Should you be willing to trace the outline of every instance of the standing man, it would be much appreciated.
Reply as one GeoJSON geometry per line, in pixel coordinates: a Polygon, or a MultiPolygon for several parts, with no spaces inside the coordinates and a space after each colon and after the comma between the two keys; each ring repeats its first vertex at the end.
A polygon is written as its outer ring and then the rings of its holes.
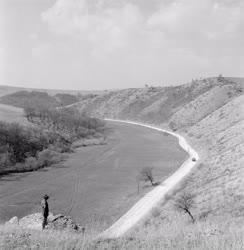
{"type": "Polygon", "coordinates": [[[46,193],[43,197],[42,201],[41,202],[42,210],[43,220],[42,224],[42,228],[44,231],[46,224],[47,226],[47,220],[49,213],[49,208],[47,200],[49,199],[49,197],[46,193]]]}

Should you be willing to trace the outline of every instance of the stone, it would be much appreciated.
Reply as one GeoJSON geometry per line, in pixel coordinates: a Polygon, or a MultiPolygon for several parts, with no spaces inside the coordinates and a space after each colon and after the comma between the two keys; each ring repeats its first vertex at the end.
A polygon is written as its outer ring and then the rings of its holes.
{"type": "Polygon", "coordinates": [[[12,217],[9,221],[8,221],[4,224],[6,225],[19,225],[19,220],[17,216],[12,217]]]}

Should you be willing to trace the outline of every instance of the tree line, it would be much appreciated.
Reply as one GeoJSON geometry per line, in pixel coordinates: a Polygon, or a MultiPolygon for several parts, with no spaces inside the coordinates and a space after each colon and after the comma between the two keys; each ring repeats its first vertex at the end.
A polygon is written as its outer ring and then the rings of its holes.
{"type": "Polygon", "coordinates": [[[50,165],[63,159],[63,153],[72,151],[72,143],[78,139],[99,137],[103,135],[105,128],[105,123],[98,119],[90,117],[71,108],[62,108],[58,109],[52,108],[48,108],[41,106],[26,106],[24,110],[26,118],[34,125],[30,126],[23,126],[16,123],[0,122],[0,175],[15,172],[22,172],[35,170],[50,165]]]}

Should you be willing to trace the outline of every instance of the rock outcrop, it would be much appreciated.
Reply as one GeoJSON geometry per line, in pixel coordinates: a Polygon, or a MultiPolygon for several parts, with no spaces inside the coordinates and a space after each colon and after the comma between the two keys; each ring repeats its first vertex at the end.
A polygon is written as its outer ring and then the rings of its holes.
{"type": "MultiPolygon", "coordinates": [[[[71,218],[60,214],[58,215],[53,215],[51,212],[48,217],[48,224],[46,228],[48,231],[48,229],[57,230],[64,230],[80,232],[84,231],[84,229],[80,225],[75,223],[71,218]]],[[[19,227],[27,229],[42,230],[42,214],[40,213],[34,213],[36,214],[31,214],[19,219],[15,216],[5,223],[5,225],[10,226],[19,226],[19,227]]]]}

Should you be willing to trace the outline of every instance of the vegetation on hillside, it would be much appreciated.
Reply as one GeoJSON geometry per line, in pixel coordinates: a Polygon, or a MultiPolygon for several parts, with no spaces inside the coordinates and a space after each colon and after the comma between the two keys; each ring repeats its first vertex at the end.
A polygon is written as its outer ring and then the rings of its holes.
{"type": "Polygon", "coordinates": [[[92,118],[83,113],[81,113],[77,110],[73,108],[62,108],[58,109],[50,108],[39,106],[29,106],[24,108],[25,115],[30,122],[40,125],[50,130],[60,133],[65,136],[67,140],[72,142],[75,140],[91,136],[95,136],[104,131],[104,122],[96,118],[92,118]]]}
{"type": "MultiPolygon", "coordinates": [[[[159,87],[155,88],[129,89],[111,92],[73,105],[82,111],[90,113],[99,117],[104,117],[138,121],[168,128],[182,134],[198,152],[200,156],[200,160],[194,171],[178,186],[174,194],[176,198],[174,207],[170,206],[171,200],[165,202],[143,223],[135,231],[135,239],[124,243],[116,241],[116,247],[148,249],[148,248],[163,249],[202,249],[243,249],[243,236],[237,224],[243,223],[244,181],[243,159],[244,151],[244,98],[243,83],[235,82],[233,78],[218,77],[199,80],[194,80],[188,84],[179,86],[164,88],[159,87]],[[170,217],[170,211],[178,205],[190,220],[195,222],[191,227],[197,233],[189,232],[186,225],[182,226],[182,232],[172,232],[172,236],[167,234],[167,230],[180,221],[170,217]],[[216,235],[211,221],[219,216],[224,216],[226,224],[224,226],[221,220],[216,219],[216,230],[222,229],[216,235]],[[213,230],[213,240],[207,242],[205,230],[213,230]],[[180,234],[188,239],[181,238],[182,245],[172,244],[172,240],[177,243],[176,237],[180,234]],[[231,225],[235,236],[227,229],[232,221],[236,222],[231,225]],[[162,244],[168,240],[164,236],[168,236],[171,242],[167,245],[162,244]],[[190,197],[180,198],[184,193],[192,195],[190,197]],[[153,236],[146,242],[142,240],[149,235],[153,236]],[[192,202],[191,197],[194,197],[194,206],[191,206],[192,202]],[[199,225],[204,225],[204,228],[198,228],[199,225]],[[168,228],[164,227],[166,223],[168,228]]],[[[110,243],[108,247],[114,245],[110,243]]]]}
{"type": "Polygon", "coordinates": [[[137,121],[165,127],[178,132],[184,136],[194,147],[199,152],[202,164],[196,167],[191,176],[191,181],[185,181],[186,185],[178,191],[195,194],[198,211],[197,214],[206,214],[209,210],[213,213],[225,213],[230,211],[238,216],[244,212],[240,208],[244,200],[243,192],[244,190],[244,172],[243,168],[244,140],[243,128],[244,124],[244,96],[243,85],[239,79],[236,83],[233,78],[228,78],[220,77],[196,80],[184,85],[169,87],[149,87],[138,89],[128,89],[107,93],[103,95],[74,104],[75,107],[84,112],[88,112],[99,117],[113,118],[137,121]]]}
{"type": "Polygon", "coordinates": [[[152,249],[159,250],[163,249],[168,250],[178,249],[187,250],[207,249],[210,250],[240,250],[244,248],[244,229],[243,224],[239,224],[233,221],[229,222],[226,217],[222,217],[210,220],[203,220],[192,224],[181,215],[173,212],[170,220],[158,215],[158,220],[161,224],[148,225],[146,224],[142,226],[143,230],[136,232],[132,232],[124,237],[117,239],[99,239],[95,223],[94,226],[94,231],[85,231],[84,235],[80,233],[74,233],[66,231],[54,231],[50,230],[42,231],[23,229],[18,227],[4,226],[0,226],[0,248],[7,249],[38,249],[57,250],[61,249],[66,250],[71,249],[78,250],[93,250],[97,249],[101,250],[118,249],[137,250],[135,249],[145,250],[152,249]]]}
{"type": "Polygon", "coordinates": [[[75,105],[82,112],[88,112],[95,116],[135,120],[168,127],[185,136],[198,152],[200,156],[200,160],[194,171],[174,191],[174,202],[170,198],[152,211],[151,215],[128,235],[120,239],[110,240],[104,240],[96,239],[97,233],[85,235],[87,237],[61,232],[55,232],[51,234],[47,232],[40,233],[4,228],[0,229],[0,237],[4,239],[4,244],[10,248],[46,247],[48,249],[191,249],[244,249],[243,210],[244,194],[244,171],[243,167],[244,143],[244,102],[243,87],[232,79],[219,77],[192,81],[186,85],[164,88],[156,88],[130,89],[112,92],[86,99],[75,105]],[[175,208],[179,209],[182,213],[176,213],[175,208]],[[185,193],[191,195],[181,196],[185,193]]]}
{"type": "Polygon", "coordinates": [[[17,107],[23,108],[26,106],[33,106],[31,105],[40,106],[38,105],[49,107],[55,107],[59,106],[59,102],[53,97],[44,92],[32,91],[33,92],[24,91],[21,91],[7,95],[1,97],[0,101],[4,104],[11,105],[17,107]]]}
{"type": "Polygon", "coordinates": [[[98,137],[102,135],[105,127],[105,123],[95,118],[91,118],[72,109],[50,109],[43,107],[41,108],[37,106],[30,106],[25,108],[25,113],[29,121],[39,126],[21,126],[20,124],[14,123],[0,122],[0,174],[5,174],[13,172],[19,172],[30,171],[45,167],[64,159],[62,153],[70,152],[72,147],[72,143],[78,139],[98,137]]]}
{"type": "MultiPolygon", "coordinates": [[[[112,91],[96,97],[87,99],[73,105],[80,110],[99,117],[107,117],[134,120],[156,124],[163,124],[168,125],[175,130],[180,128],[175,126],[178,120],[178,115],[176,122],[174,115],[187,105],[189,105],[194,110],[190,117],[191,118],[198,114],[197,119],[199,120],[211,113],[216,108],[215,101],[219,108],[221,106],[238,95],[242,95],[242,88],[239,84],[226,79],[220,81],[215,78],[207,78],[209,79],[195,80],[188,84],[178,86],[166,87],[150,87],[134,89],[127,89],[116,91],[112,91]],[[202,103],[201,98],[203,95],[207,95],[204,99],[207,103],[211,104],[209,109],[206,108],[205,112],[197,112],[197,108],[201,108],[202,103]],[[210,93],[216,88],[214,95],[210,93]],[[198,103],[193,102],[200,98],[198,103]],[[212,98],[216,96],[216,100],[212,98]]],[[[190,125],[197,121],[193,120],[190,125]]],[[[184,118],[188,119],[189,117],[184,118]]]]}
{"type": "Polygon", "coordinates": [[[35,106],[43,106],[51,108],[69,105],[75,103],[79,101],[79,99],[77,95],[68,94],[64,93],[59,93],[53,96],[52,96],[45,92],[37,91],[19,91],[17,92],[2,96],[0,99],[0,103],[11,105],[17,107],[23,108],[34,105],[35,106]]]}
{"type": "Polygon", "coordinates": [[[59,93],[54,96],[56,100],[60,103],[61,106],[65,106],[75,103],[79,101],[79,97],[76,95],[69,94],[63,93],[59,93]]]}

